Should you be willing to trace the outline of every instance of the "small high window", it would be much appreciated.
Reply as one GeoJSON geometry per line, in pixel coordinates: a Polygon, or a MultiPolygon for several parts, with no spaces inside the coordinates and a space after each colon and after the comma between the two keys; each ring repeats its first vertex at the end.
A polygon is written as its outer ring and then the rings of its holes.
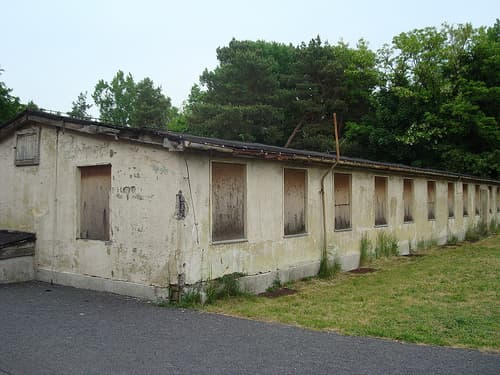
{"type": "Polygon", "coordinates": [[[80,167],[81,184],[80,189],[80,238],[107,241],[110,239],[109,211],[109,202],[111,186],[111,165],[101,165],[97,166],[80,167]]]}
{"type": "Polygon", "coordinates": [[[38,165],[39,163],[39,140],[40,128],[31,128],[33,129],[28,129],[17,132],[16,137],[15,160],[15,166],[38,165]]]}
{"type": "Polygon", "coordinates": [[[375,206],[375,225],[378,226],[383,225],[387,225],[387,177],[378,177],[376,176],[374,180],[375,194],[374,200],[375,206]]]}
{"type": "Polygon", "coordinates": [[[468,204],[469,200],[468,191],[468,186],[467,184],[463,184],[463,216],[468,216],[468,204]]]}
{"type": "Polygon", "coordinates": [[[212,193],[212,241],[224,241],[245,239],[246,184],[246,166],[243,164],[212,162],[212,179],[211,183],[212,193]]]}
{"type": "Polygon", "coordinates": [[[449,218],[453,218],[454,217],[455,203],[455,191],[454,187],[455,187],[454,183],[448,183],[448,216],[449,218]]]}
{"type": "Polygon", "coordinates": [[[284,168],[284,235],[293,235],[306,233],[306,179],[307,177],[306,170],[300,169],[292,169],[284,168]]]}
{"type": "Polygon", "coordinates": [[[404,222],[412,222],[413,220],[413,195],[414,197],[413,190],[413,180],[411,179],[404,179],[403,182],[403,195],[404,217],[404,222]]]}
{"type": "Polygon", "coordinates": [[[427,204],[428,220],[434,220],[435,218],[435,209],[436,189],[436,185],[435,181],[428,181],[427,184],[427,204]]]}
{"type": "Polygon", "coordinates": [[[335,230],[342,230],[351,229],[351,175],[348,174],[336,173],[334,175],[334,202],[335,224],[335,230]]]}

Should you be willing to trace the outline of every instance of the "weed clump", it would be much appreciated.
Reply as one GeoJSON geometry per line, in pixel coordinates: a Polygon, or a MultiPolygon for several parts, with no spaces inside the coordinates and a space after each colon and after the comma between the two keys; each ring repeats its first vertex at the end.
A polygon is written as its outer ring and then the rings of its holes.
{"type": "Polygon", "coordinates": [[[336,261],[337,260],[329,261],[326,257],[321,260],[319,269],[318,276],[321,279],[330,279],[334,277],[339,271],[340,273],[341,267],[340,262],[336,261]]]}
{"type": "Polygon", "coordinates": [[[450,245],[457,245],[459,241],[457,236],[454,234],[452,234],[448,236],[447,240],[447,244],[450,245]]]}
{"type": "Polygon", "coordinates": [[[240,296],[246,294],[241,290],[238,279],[244,274],[238,273],[233,273],[231,274],[225,275],[218,279],[213,280],[209,281],[208,285],[206,289],[206,303],[211,304],[218,300],[236,296],[240,296]]]}
{"type": "Polygon", "coordinates": [[[397,238],[392,234],[384,232],[379,232],[377,236],[375,248],[375,257],[377,258],[395,256],[399,254],[399,248],[397,238]]]}
{"type": "Polygon", "coordinates": [[[360,266],[362,266],[366,264],[373,255],[372,252],[372,244],[369,239],[366,233],[363,233],[363,234],[360,241],[360,266]]]}
{"type": "Polygon", "coordinates": [[[271,285],[271,286],[266,289],[266,292],[274,292],[279,289],[283,287],[283,285],[279,276],[279,273],[277,273],[276,277],[271,285]]]}

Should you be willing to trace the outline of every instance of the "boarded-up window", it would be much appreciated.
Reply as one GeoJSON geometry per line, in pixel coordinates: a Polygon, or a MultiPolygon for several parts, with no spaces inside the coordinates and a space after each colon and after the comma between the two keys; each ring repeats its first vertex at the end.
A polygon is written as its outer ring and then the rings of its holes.
{"type": "Polygon", "coordinates": [[[489,213],[491,214],[493,209],[493,205],[492,192],[492,187],[490,186],[488,186],[488,198],[489,206],[488,204],[489,209],[489,213]]]}
{"type": "Polygon", "coordinates": [[[404,218],[404,222],[412,222],[413,220],[413,194],[414,196],[413,189],[413,180],[411,179],[404,179],[403,182],[403,196],[404,218]]]}
{"type": "Polygon", "coordinates": [[[40,132],[38,128],[34,129],[30,129],[18,132],[16,140],[15,164],[16,166],[33,165],[39,165],[39,136],[40,132]]]}
{"type": "Polygon", "coordinates": [[[335,229],[338,230],[351,229],[351,176],[347,174],[335,173],[334,176],[334,198],[335,220],[335,229]]]}
{"type": "Polygon", "coordinates": [[[80,167],[81,184],[80,197],[80,238],[106,241],[110,239],[109,212],[109,202],[111,183],[111,165],[102,165],[98,166],[80,167]]]}
{"type": "Polygon", "coordinates": [[[454,217],[455,205],[455,194],[454,183],[448,183],[448,216],[449,218],[453,218],[454,217]]]}
{"type": "Polygon", "coordinates": [[[375,197],[374,201],[375,205],[375,225],[387,225],[387,177],[375,177],[375,197]]]}
{"type": "Polygon", "coordinates": [[[463,184],[463,216],[468,216],[468,203],[469,201],[468,186],[467,184],[463,184]]]}
{"type": "Polygon", "coordinates": [[[478,215],[480,214],[480,187],[479,185],[475,185],[475,197],[474,202],[475,210],[475,214],[478,215]]]}
{"type": "Polygon", "coordinates": [[[435,211],[436,189],[436,185],[435,181],[428,181],[427,184],[427,204],[428,220],[434,220],[435,218],[435,211]]]}
{"type": "Polygon", "coordinates": [[[496,192],[497,211],[498,212],[500,212],[500,187],[497,187],[496,192]]]}
{"type": "Polygon", "coordinates": [[[245,231],[246,169],[245,165],[239,164],[213,162],[212,165],[212,241],[225,241],[245,238],[245,231]]]}
{"type": "Polygon", "coordinates": [[[306,232],[306,221],[305,217],[306,213],[306,171],[299,169],[284,169],[284,234],[287,235],[301,234],[306,232]]]}

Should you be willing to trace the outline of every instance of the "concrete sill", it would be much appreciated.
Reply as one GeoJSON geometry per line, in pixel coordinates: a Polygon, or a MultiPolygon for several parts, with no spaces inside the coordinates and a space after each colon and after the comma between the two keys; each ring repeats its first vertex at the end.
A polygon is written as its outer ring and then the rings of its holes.
{"type": "Polygon", "coordinates": [[[404,221],[403,224],[412,224],[416,223],[412,220],[413,221],[404,221]]]}
{"type": "Polygon", "coordinates": [[[334,232],[348,232],[352,231],[352,228],[346,228],[342,229],[334,229],[334,232]]]}
{"type": "Polygon", "coordinates": [[[282,237],[286,239],[289,238],[296,238],[305,237],[309,236],[309,233],[305,232],[307,233],[302,233],[289,235],[285,235],[282,237]]]}
{"type": "Polygon", "coordinates": [[[381,224],[379,225],[374,225],[375,228],[386,228],[390,226],[387,224],[381,224]]]}
{"type": "Polygon", "coordinates": [[[210,245],[217,245],[230,244],[235,243],[248,242],[248,239],[235,239],[231,240],[227,240],[215,241],[210,242],[210,245]]]}

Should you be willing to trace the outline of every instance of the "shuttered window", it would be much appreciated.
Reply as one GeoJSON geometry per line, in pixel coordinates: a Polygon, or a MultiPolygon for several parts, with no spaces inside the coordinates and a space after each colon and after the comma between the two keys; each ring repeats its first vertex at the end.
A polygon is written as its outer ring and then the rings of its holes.
{"type": "Polygon", "coordinates": [[[306,171],[299,169],[284,169],[284,235],[291,235],[306,233],[306,171]]]}
{"type": "Polygon", "coordinates": [[[15,166],[35,165],[39,165],[39,136],[40,132],[39,129],[29,129],[17,133],[15,153],[15,166]]]}
{"type": "Polygon", "coordinates": [[[111,165],[102,165],[96,166],[80,167],[81,182],[80,197],[80,238],[107,241],[110,239],[109,209],[109,201],[111,185],[111,165]]]}
{"type": "Polygon", "coordinates": [[[243,239],[245,238],[246,182],[246,165],[240,164],[213,162],[212,167],[212,241],[225,241],[243,239]]]}

